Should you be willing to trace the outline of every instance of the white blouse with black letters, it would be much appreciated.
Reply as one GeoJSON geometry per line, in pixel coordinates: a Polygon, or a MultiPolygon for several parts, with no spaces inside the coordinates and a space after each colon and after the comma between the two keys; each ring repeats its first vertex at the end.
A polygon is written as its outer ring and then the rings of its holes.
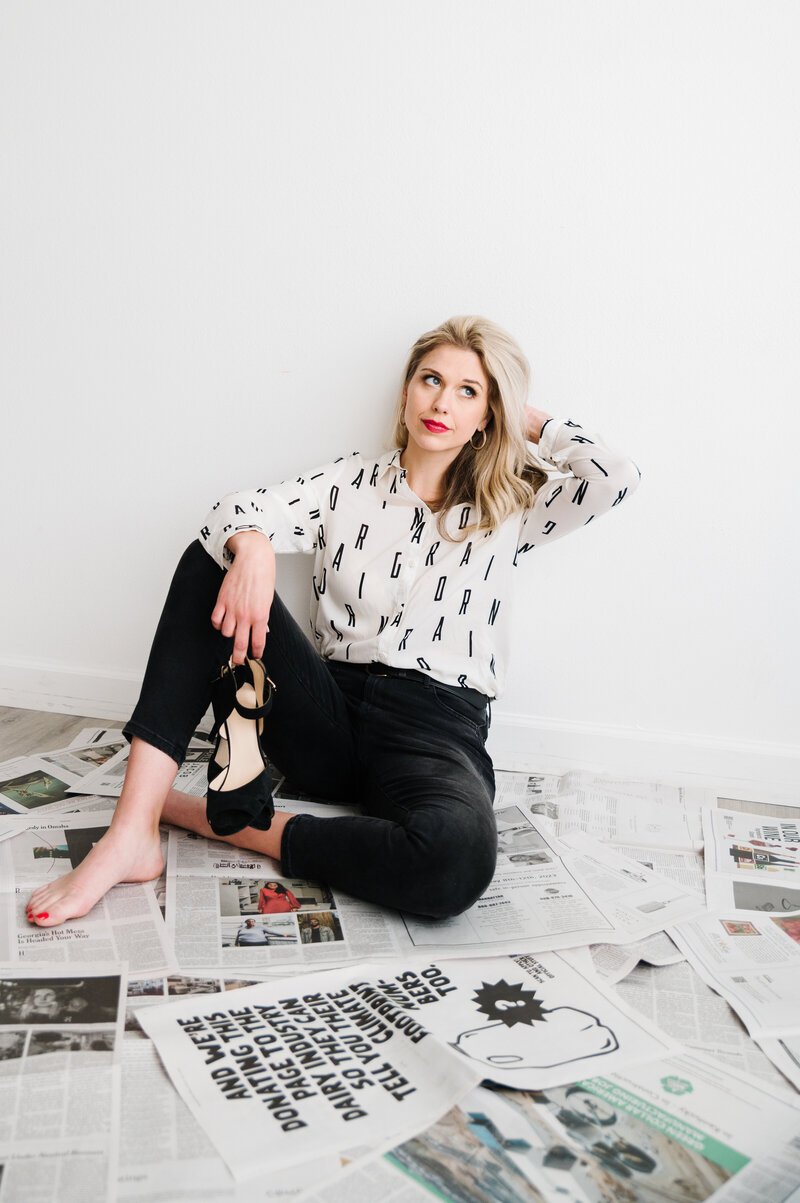
{"type": "MultiPolygon", "coordinates": [[[[279,485],[229,494],[214,506],[199,535],[207,551],[222,568],[234,558],[224,543],[234,532],[253,529],[268,535],[277,553],[314,553],[311,629],[318,650],[324,657],[356,663],[376,662],[419,670],[444,683],[474,688],[492,698],[502,694],[509,655],[510,611],[513,572],[523,554],[571,532],[612,509],[636,489],[641,475],[633,461],[608,449],[600,438],[567,419],[549,419],[543,427],[537,455],[566,475],[554,476],[537,492],[533,506],[510,517],[498,528],[455,543],[440,537],[436,515],[409,489],[398,449],[373,460],[354,453],[279,485]]],[[[449,533],[469,525],[471,506],[453,508],[446,518],[449,533]]]]}

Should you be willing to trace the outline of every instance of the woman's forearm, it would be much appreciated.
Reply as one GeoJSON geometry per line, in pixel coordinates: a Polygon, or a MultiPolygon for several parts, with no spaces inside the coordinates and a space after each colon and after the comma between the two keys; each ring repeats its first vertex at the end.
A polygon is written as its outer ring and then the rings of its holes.
{"type": "Polygon", "coordinates": [[[249,646],[255,659],[263,654],[268,629],[268,618],[275,590],[276,562],[274,550],[268,536],[258,531],[251,530],[234,533],[225,544],[235,557],[226,573],[211,618],[212,624],[225,636],[234,638],[233,662],[243,664],[249,646]]]}

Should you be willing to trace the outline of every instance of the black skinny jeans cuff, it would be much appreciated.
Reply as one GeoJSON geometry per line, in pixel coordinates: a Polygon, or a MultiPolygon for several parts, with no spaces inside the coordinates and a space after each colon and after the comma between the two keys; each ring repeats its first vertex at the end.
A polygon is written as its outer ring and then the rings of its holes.
{"type": "Polygon", "coordinates": [[[123,735],[130,743],[134,735],[163,752],[176,762],[179,769],[185,760],[188,744],[180,746],[147,728],[134,720],[130,720],[123,729],[123,735]]]}
{"type": "Polygon", "coordinates": [[[303,825],[303,820],[308,820],[310,816],[301,815],[293,815],[284,828],[281,839],[280,858],[281,870],[284,876],[303,877],[303,871],[294,863],[294,855],[297,843],[296,836],[299,830],[303,825]]]}

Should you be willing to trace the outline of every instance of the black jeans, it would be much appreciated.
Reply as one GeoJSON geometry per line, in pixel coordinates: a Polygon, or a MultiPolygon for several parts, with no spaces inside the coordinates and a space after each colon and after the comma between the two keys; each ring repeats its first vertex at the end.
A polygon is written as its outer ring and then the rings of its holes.
{"type": "MultiPolygon", "coordinates": [[[[359,805],[361,815],[325,818],[297,815],[287,823],[282,837],[281,860],[283,875],[322,882],[359,898],[433,918],[454,916],[467,908],[487,889],[495,868],[497,837],[493,815],[494,773],[484,745],[488,729],[486,700],[479,694],[423,679],[375,675],[381,668],[322,660],[276,595],[271,611],[263,662],[276,687],[272,709],[265,723],[262,743],[271,760],[301,791],[335,802],[359,805]]],[[[154,638],[139,701],[125,730],[126,737],[138,736],[182,764],[191,735],[208,707],[211,682],[231,654],[233,639],[223,637],[209,622],[224,573],[196,541],[180,559],[154,638]]]]}

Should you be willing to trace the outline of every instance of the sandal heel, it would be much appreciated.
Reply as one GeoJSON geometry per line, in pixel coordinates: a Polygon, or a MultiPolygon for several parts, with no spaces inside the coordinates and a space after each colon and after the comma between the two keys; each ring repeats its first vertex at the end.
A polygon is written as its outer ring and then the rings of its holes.
{"type": "Polygon", "coordinates": [[[269,829],[274,811],[271,794],[273,782],[260,740],[265,718],[271,708],[275,688],[260,660],[247,660],[243,666],[225,665],[211,689],[215,723],[211,738],[217,740],[208,768],[207,819],[215,835],[232,835],[249,825],[263,831],[269,829]],[[227,746],[227,761],[223,764],[222,741],[227,746]]]}

